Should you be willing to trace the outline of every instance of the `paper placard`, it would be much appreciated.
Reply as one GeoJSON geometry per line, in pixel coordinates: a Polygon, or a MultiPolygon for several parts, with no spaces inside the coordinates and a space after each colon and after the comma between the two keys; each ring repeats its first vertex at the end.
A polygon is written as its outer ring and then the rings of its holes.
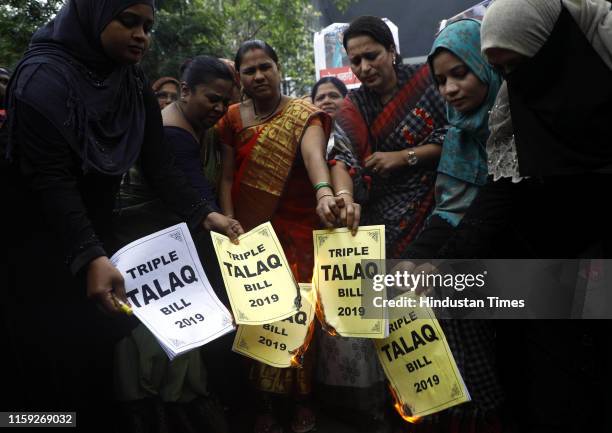
{"type": "Polygon", "coordinates": [[[263,325],[239,325],[232,349],[236,352],[277,368],[285,368],[301,365],[301,355],[306,350],[312,336],[316,297],[311,284],[299,283],[302,300],[302,306],[296,314],[280,321],[263,325]]]}
{"type": "Polygon", "coordinates": [[[294,278],[280,243],[270,223],[266,222],[239,237],[239,246],[230,242],[228,237],[211,231],[212,239],[236,322],[240,324],[256,325],[271,323],[289,317],[297,312],[299,305],[299,288],[294,278]]]}
{"type": "Polygon", "coordinates": [[[200,346],[233,330],[234,326],[229,312],[217,298],[200,263],[196,249],[186,224],[182,223],[152,234],[128,244],[111,257],[111,261],[124,277],[127,297],[134,313],[159,341],[161,346],[171,359],[180,354],[200,346]]]}
{"type": "Polygon", "coordinates": [[[435,413],[470,400],[470,396],[455,361],[439,323],[431,309],[426,307],[419,307],[418,298],[411,292],[394,298],[395,305],[401,305],[389,309],[389,337],[374,341],[380,361],[404,415],[415,417],[420,417],[435,413]],[[415,302],[403,302],[410,298],[415,302]]]}
{"type": "Polygon", "coordinates": [[[368,274],[371,278],[375,274],[384,273],[384,269],[380,269],[380,260],[385,260],[385,225],[359,227],[358,233],[354,237],[346,227],[332,230],[318,230],[313,232],[315,259],[315,269],[314,282],[319,298],[322,324],[345,337],[384,338],[387,334],[387,322],[384,309],[380,308],[375,309],[362,304],[362,277],[368,274]],[[368,264],[364,267],[361,260],[377,260],[368,264]]]}

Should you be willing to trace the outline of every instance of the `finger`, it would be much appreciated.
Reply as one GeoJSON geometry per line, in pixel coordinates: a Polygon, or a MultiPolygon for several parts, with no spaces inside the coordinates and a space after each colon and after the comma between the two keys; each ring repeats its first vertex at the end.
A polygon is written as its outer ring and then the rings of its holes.
{"type": "Polygon", "coordinates": [[[342,207],[340,211],[340,224],[342,225],[346,225],[346,217],[347,209],[346,207],[342,207]]]}
{"type": "Polygon", "coordinates": [[[361,208],[359,204],[357,203],[353,203],[354,213],[353,221],[352,228],[351,226],[353,236],[355,236],[357,233],[359,225],[360,219],[361,208]]]}
{"type": "Polygon", "coordinates": [[[340,212],[340,208],[337,206],[336,201],[337,200],[330,200],[328,206],[332,214],[333,220],[335,221],[340,212]]]}
{"type": "Polygon", "coordinates": [[[104,312],[112,315],[116,315],[121,313],[120,308],[113,298],[113,294],[109,291],[101,293],[96,297],[96,302],[100,305],[104,312]]]}
{"type": "Polygon", "coordinates": [[[351,204],[346,207],[346,225],[352,232],[352,229],[354,221],[354,208],[355,210],[354,204],[351,204]]]}
{"type": "Polygon", "coordinates": [[[433,273],[437,272],[437,268],[432,264],[428,262],[420,265],[416,268],[414,272],[417,273],[433,273]]]}
{"type": "Polygon", "coordinates": [[[238,244],[238,234],[234,227],[235,226],[231,226],[227,229],[226,233],[230,241],[235,244],[238,244]]]}
{"type": "Polygon", "coordinates": [[[125,282],[123,276],[117,271],[118,276],[114,279],[113,284],[113,292],[116,297],[120,300],[125,303],[129,303],[128,302],[125,290],[125,282]]]}
{"type": "Polygon", "coordinates": [[[415,269],[416,265],[415,263],[407,260],[399,262],[391,271],[394,275],[397,272],[403,273],[406,272],[410,274],[413,273],[414,269],[415,269]]]}
{"type": "MultiPolygon", "coordinates": [[[[395,275],[399,273],[401,275],[411,274],[416,266],[413,262],[409,261],[401,261],[392,269],[391,274],[395,275]]],[[[409,285],[405,285],[403,280],[399,280],[402,282],[395,287],[399,290],[406,291],[413,288],[409,285]]]]}
{"type": "MultiPolygon", "coordinates": [[[[430,263],[423,263],[415,268],[413,272],[415,274],[424,274],[424,275],[437,272],[437,269],[430,263]]],[[[426,296],[433,292],[433,287],[429,286],[426,284],[421,284],[416,290],[417,295],[422,296],[426,296]]]]}
{"type": "Polygon", "coordinates": [[[326,228],[331,228],[333,227],[333,223],[329,221],[333,221],[334,219],[332,214],[328,207],[324,206],[323,207],[319,207],[317,210],[318,215],[321,221],[326,228]]]}

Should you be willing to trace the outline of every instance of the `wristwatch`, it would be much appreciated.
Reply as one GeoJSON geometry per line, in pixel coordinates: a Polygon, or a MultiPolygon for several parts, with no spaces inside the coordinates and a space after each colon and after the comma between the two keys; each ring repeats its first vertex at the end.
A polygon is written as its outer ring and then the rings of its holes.
{"type": "Polygon", "coordinates": [[[405,159],[409,166],[415,166],[418,162],[418,158],[415,152],[416,151],[410,150],[407,153],[406,157],[405,159]]]}

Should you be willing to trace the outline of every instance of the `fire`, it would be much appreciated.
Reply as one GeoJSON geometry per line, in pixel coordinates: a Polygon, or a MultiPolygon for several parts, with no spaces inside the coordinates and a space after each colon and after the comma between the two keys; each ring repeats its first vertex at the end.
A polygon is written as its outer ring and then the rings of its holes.
{"type": "Polygon", "coordinates": [[[417,424],[422,421],[422,417],[416,417],[410,416],[411,412],[407,404],[402,403],[394,388],[389,384],[389,388],[394,401],[394,407],[400,416],[406,421],[412,424],[417,424]]]}
{"type": "MultiPolygon", "coordinates": [[[[318,287],[315,284],[315,279],[313,271],[312,284],[313,290],[315,290],[316,296],[316,308],[315,306],[316,315],[320,323],[323,330],[332,336],[337,336],[338,334],[336,330],[332,326],[328,325],[325,319],[325,313],[323,308],[321,299],[318,287]]],[[[315,273],[316,271],[316,265],[315,267],[315,273]]]]}
{"type": "MultiPolygon", "coordinates": [[[[314,336],[315,330],[315,321],[313,320],[310,324],[306,337],[302,346],[290,352],[292,354],[291,363],[292,367],[301,367],[303,362],[303,356],[306,351],[311,343],[314,336]]],[[[312,290],[317,294],[316,301],[311,297],[313,296],[308,296],[307,302],[315,302],[317,311],[317,317],[319,317],[318,310],[319,300],[318,298],[318,292],[316,292],[314,284],[314,275],[311,281],[312,290]]]]}
{"type": "Polygon", "coordinates": [[[314,319],[310,324],[307,334],[304,341],[303,345],[295,350],[290,352],[292,354],[291,363],[292,367],[301,367],[304,353],[306,352],[313,338],[314,335],[315,323],[314,319]]]}

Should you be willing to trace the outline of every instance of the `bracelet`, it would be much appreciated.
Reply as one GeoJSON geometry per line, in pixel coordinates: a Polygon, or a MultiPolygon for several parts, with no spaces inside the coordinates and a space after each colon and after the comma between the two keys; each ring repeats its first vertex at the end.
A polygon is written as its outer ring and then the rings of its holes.
{"type": "Polygon", "coordinates": [[[343,194],[350,195],[352,198],[353,194],[351,191],[350,191],[346,189],[342,190],[341,190],[335,193],[336,198],[337,197],[343,194]]]}
{"type": "Polygon", "coordinates": [[[313,186],[314,190],[317,191],[323,188],[327,187],[331,189],[331,187],[330,183],[326,182],[319,182],[313,186]]]}
{"type": "Polygon", "coordinates": [[[324,197],[329,196],[329,197],[333,197],[333,195],[328,193],[326,194],[324,194],[317,198],[317,202],[318,201],[324,197]]]}

